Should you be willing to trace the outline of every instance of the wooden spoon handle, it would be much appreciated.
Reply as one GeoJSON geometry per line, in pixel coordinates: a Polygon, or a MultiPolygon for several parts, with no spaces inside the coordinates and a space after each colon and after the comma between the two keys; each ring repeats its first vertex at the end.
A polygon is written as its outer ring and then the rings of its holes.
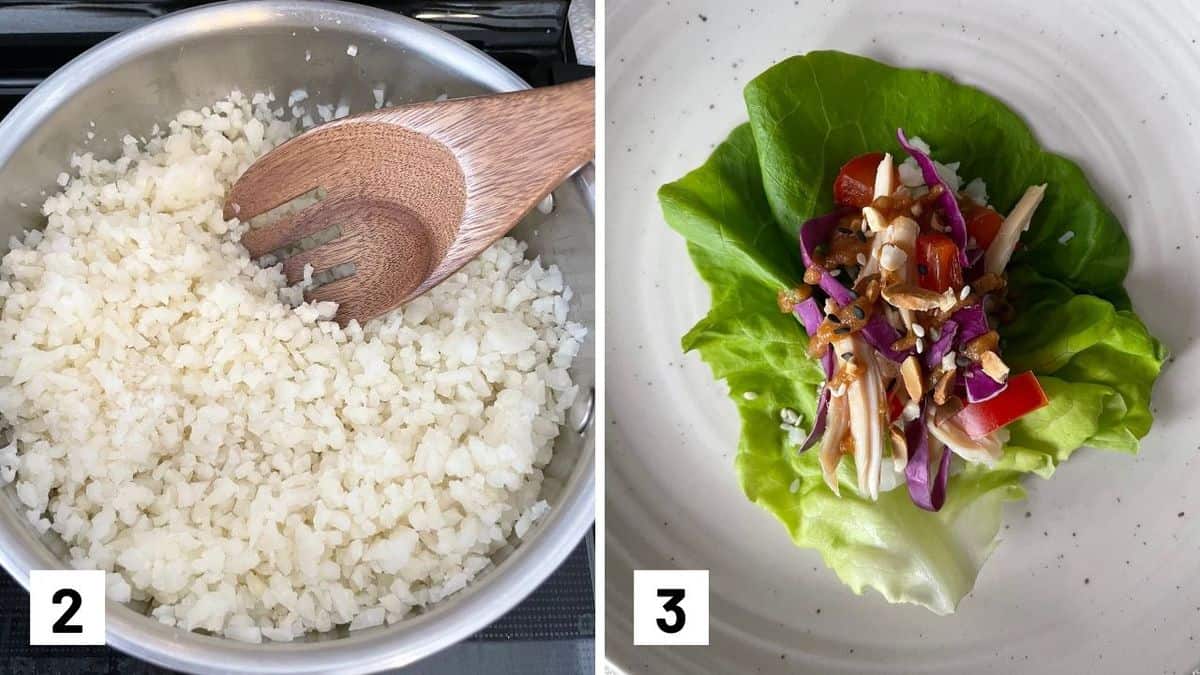
{"type": "Polygon", "coordinates": [[[461,165],[466,181],[467,205],[457,237],[418,293],[434,286],[509,231],[550,192],[595,155],[595,82],[591,78],[561,85],[481,97],[425,103],[378,111],[359,118],[396,124],[429,136],[449,149],[461,165]]]}
{"type": "Polygon", "coordinates": [[[506,234],[549,193],[595,156],[595,95],[594,78],[567,84],[518,92],[500,97],[497,103],[504,112],[491,119],[489,127],[482,133],[466,134],[448,145],[458,157],[467,177],[468,199],[459,235],[446,254],[443,264],[447,274],[471,259],[493,242],[506,234]]]}
{"type": "Polygon", "coordinates": [[[505,194],[491,197],[495,199],[532,198],[531,207],[572,173],[595,156],[595,81],[589,78],[567,84],[528,90],[490,97],[487,106],[492,114],[481,115],[482,124],[466,124],[461,130],[449,128],[446,136],[437,138],[457,155],[466,175],[487,178],[488,193],[502,188],[505,194]]]}
{"type": "Polygon", "coordinates": [[[526,204],[531,208],[569,175],[595,156],[595,86],[594,77],[566,84],[486,96],[422,103],[377,111],[352,119],[392,123],[419,132],[447,147],[457,158],[467,179],[469,202],[481,198],[483,213],[497,215],[526,204]]]}

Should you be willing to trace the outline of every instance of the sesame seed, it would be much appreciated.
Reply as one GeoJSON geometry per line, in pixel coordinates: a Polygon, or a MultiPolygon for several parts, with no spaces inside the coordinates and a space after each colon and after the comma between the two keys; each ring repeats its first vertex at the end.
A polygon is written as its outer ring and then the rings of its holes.
{"type": "Polygon", "coordinates": [[[799,479],[794,479],[789,486],[789,492],[793,494],[797,493],[800,487],[800,483],[799,479]]]}
{"type": "Polygon", "coordinates": [[[929,328],[929,335],[931,339],[935,342],[940,339],[941,334],[940,329],[936,327],[929,328]]]}
{"type": "Polygon", "coordinates": [[[971,289],[970,285],[965,285],[962,289],[959,296],[959,300],[965,300],[970,293],[971,289]]]}
{"type": "Polygon", "coordinates": [[[922,338],[917,338],[915,344],[916,352],[919,354],[923,353],[924,349],[924,342],[922,338]]]}
{"type": "Polygon", "coordinates": [[[752,401],[758,398],[757,392],[751,391],[747,391],[743,393],[743,398],[748,401],[752,401]]]}
{"type": "Polygon", "coordinates": [[[1068,243],[1075,235],[1074,231],[1069,230],[1062,235],[1058,239],[1058,243],[1064,245],[1068,243]]]}
{"type": "Polygon", "coordinates": [[[912,329],[913,333],[918,337],[924,337],[926,333],[924,327],[919,324],[913,324],[912,329]]]}

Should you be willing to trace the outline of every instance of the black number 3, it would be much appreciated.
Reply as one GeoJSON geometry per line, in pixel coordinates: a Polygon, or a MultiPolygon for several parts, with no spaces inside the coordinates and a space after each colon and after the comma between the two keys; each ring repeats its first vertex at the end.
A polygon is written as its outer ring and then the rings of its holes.
{"type": "Polygon", "coordinates": [[[68,623],[80,608],[82,600],[78,591],[68,588],[56,590],[52,597],[52,602],[56,605],[60,604],[65,600],[69,600],[69,605],[64,613],[52,626],[52,632],[62,634],[78,634],[83,632],[83,627],[79,625],[73,625],[68,623]]]}
{"type": "Polygon", "coordinates": [[[679,604],[684,598],[685,594],[684,589],[658,589],[657,597],[669,599],[663,605],[663,609],[672,613],[675,622],[669,622],[662,618],[655,619],[659,629],[668,634],[675,634],[682,630],[686,621],[686,616],[679,604]]]}

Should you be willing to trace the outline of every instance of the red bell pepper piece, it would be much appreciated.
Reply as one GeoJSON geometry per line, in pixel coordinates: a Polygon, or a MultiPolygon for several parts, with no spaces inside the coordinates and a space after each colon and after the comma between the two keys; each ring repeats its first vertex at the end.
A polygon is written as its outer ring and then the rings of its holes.
{"type": "Polygon", "coordinates": [[[1020,418],[1029,413],[1048,405],[1048,399],[1032,371],[1009,377],[1005,390],[988,400],[970,404],[956,414],[955,419],[972,439],[980,438],[1020,418]]]}

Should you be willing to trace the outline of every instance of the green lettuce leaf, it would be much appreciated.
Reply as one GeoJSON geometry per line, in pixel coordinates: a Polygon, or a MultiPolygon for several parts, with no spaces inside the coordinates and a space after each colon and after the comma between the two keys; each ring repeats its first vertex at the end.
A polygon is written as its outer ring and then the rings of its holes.
{"type": "Polygon", "coordinates": [[[1046,478],[1079,447],[1086,445],[1133,452],[1150,427],[1150,390],[1167,353],[1131,311],[1121,283],[1128,268],[1129,246],[1122,229],[1072,162],[1042,151],[1022,122],[998,101],[939,75],[891,68],[857,56],[820,52],[786,60],[752,81],[745,89],[751,122],[736,128],[701,167],[658,191],[666,222],[687,240],[689,255],[713,294],[711,311],[681,341],[684,351],[696,350],[718,378],[726,380],[743,425],[735,465],[743,492],[782,521],[796,545],[817,549],[828,566],[856,593],[872,587],[890,601],[917,603],[941,614],[950,613],[972,587],[982,564],[996,544],[1003,502],[1023,498],[1022,477],[1032,473],[1046,478]],[[898,150],[893,134],[898,125],[930,142],[940,160],[962,162],[961,176],[984,176],[994,203],[1003,209],[1015,202],[1027,184],[1046,181],[1051,187],[1011,272],[1012,299],[1020,317],[1002,330],[1005,357],[1016,370],[1034,370],[1046,391],[1051,404],[1009,426],[1011,439],[996,466],[964,465],[951,477],[946,505],[936,514],[915,508],[903,487],[885,492],[875,504],[857,494],[851,460],[839,467],[840,499],[824,485],[815,452],[800,454],[778,422],[784,407],[795,411],[811,425],[821,370],[806,354],[807,338],[797,321],[775,309],[776,291],[796,285],[803,274],[794,238],[800,222],[829,208],[830,184],[841,162],[870,149],[898,150]],[[1057,238],[1070,228],[1077,235],[1063,246],[1057,238]]]}
{"type": "MultiPolygon", "coordinates": [[[[1149,432],[1152,420],[1150,405],[1151,390],[1168,352],[1131,310],[1123,309],[1093,296],[1072,293],[1064,284],[1042,277],[1028,267],[1018,267],[1010,273],[1010,296],[1020,311],[1014,323],[1001,327],[1004,356],[1014,370],[1033,370],[1044,384],[1047,375],[1053,375],[1061,381],[1102,387],[1109,392],[1100,417],[1100,426],[1082,442],[1086,445],[1136,453],[1139,439],[1149,432]]],[[[1014,426],[1021,428],[1045,423],[1044,417],[1032,416],[1014,426]]]]}

